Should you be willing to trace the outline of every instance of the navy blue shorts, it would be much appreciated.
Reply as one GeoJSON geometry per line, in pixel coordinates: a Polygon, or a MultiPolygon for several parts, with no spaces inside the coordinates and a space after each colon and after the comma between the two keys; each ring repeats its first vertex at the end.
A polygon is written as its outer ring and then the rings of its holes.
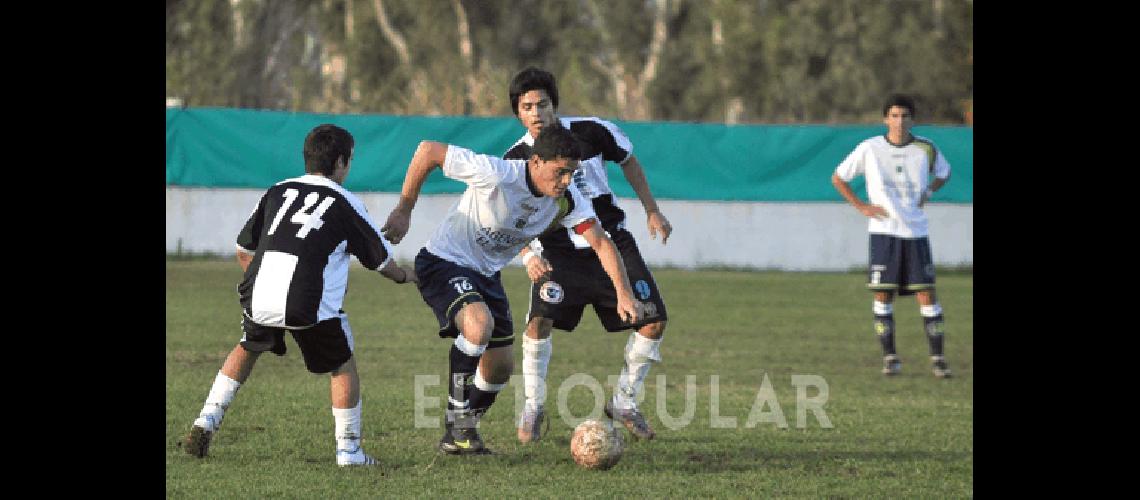
{"type": "Polygon", "coordinates": [[[342,309],[340,317],[327,319],[305,329],[287,329],[276,327],[269,327],[255,323],[244,314],[242,323],[243,335],[240,345],[249,352],[271,352],[279,356],[284,356],[287,350],[284,340],[284,332],[289,331],[300,349],[306,367],[310,372],[319,374],[326,373],[338,368],[352,357],[352,335],[346,316],[342,309]]]}
{"type": "Polygon", "coordinates": [[[867,287],[873,291],[889,291],[896,292],[900,295],[911,295],[918,291],[935,288],[935,270],[928,238],[903,238],[880,234],[870,234],[870,247],[869,254],[870,262],[867,287]]]}
{"type": "Polygon", "coordinates": [[[513,325],[508,300],[501,282],[501,273],[496,272],[493,277],[489,278],[478,272],[438,257],[423,248],[417,255],[414,262],[416,275],[419,279],[417,286],[423,299],[435,313],[440,326],[438,334],[442,338],[456,338],[460,333],[454,321],[455,315],[463,305],[475,302],[484,302],[492,314],[494,325],[488,348],[495,348],[514,344],[513,325]]]}
{"type": "Polygon", "coordinates": [[[655,281],[641,256],[633,236],[625,228],[609,232],[623,260],[635,298],[646,305],[645,316],[637,323],[625,323],[616,312],[617,299],[613,283],[593,251],[564,249],[545,249],[543,255],[554,269],[549,277],[532,284],[530,302],[527,318],[540,317],[552,319],[554,328],[572,332],[580,321],[586,305],[591,305],[606,331],[614,332],[637,328],[668,319],[666,308],[655,281]]]}

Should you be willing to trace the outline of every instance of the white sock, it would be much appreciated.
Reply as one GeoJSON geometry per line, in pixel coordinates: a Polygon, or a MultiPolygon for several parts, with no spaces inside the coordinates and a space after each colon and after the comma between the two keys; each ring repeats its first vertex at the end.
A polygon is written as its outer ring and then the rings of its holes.
{"type": "Polygon", "coordinates": [[[225,375],[221,370],[217,375],[198,418],[194,421],[194,425],[201,427],[211,432],[216,431],[220,426],[225,412],[241,384],[225,375]]]}
{"type": "Polygon", "coordinates": [[[650,368],[650,362],[661,362],[659,348],[661,340],[656,340],[645,338],[635,331],[631,333],[625,349],[625,362],[618,380],[618,388],[614,392],[612,403],[617,409],[628,409],[637,407],[637,394],[643,387],[644,380],[650,368]]]}
{"type": "Polygon", "coordinates": [[[344,409],[333,407],[332,412],[334,417],[335,435],[337,450],[354,451],[360,447],[362,402],[362,397],[354,408],[344,409]]]}
{"type": "Polygon", "coordinates": [[[920,305],[920,315],[923,317],[935,317],[942,314],[942,309],[939,303],[937,303],[930,305],[920,305]]]}
{"type": "Polygon", "coordinates": [[[543,406],[546,395],[546,384],[545,380],[552,349],[551,338],[536,340],[524,335],[523,340],[523,355],[522,370],[524,381],[524,392],[526,399],[526,407],[533,410],[543,406]]]}

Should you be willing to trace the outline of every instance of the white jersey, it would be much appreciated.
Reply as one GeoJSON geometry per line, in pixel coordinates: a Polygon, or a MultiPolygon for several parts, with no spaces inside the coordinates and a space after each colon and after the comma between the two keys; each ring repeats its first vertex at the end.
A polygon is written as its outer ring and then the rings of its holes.
{"type": "Polygon", "coordinates": [[[563,196],[556,198],[534,194],[527,179],[527,160],[505,160],[497,157],[479,154],[465,148],[449,145],[442,169],[445,176],[464,182],[469,186],[426,244],[427,250],[436,256],[474,270],[490,277],[503,268],[529,242],[557,223],[568,229],[596,216],[589,200],[571,183],[563,196]]]}
{"type": "Polygon", "coordinates": [[[930,174],[943,180],[950,175],[950,165],[942,154],[929,139],[912,135],[913,139],[907,144],[900,146],[893,145],[887,141],[885,136],[876,136],[863,141],[840,163],[835,172],[844,182],[851,182],[857,175],[864,175],[869,203],[883,207],[890,216],[884,219],[869,218],[868,229],[870,233],[891,235],[904,238],[915,238],[928,236],[928,224],[925,212],[918,205],[923,192],[930,183],[930,174]]]}

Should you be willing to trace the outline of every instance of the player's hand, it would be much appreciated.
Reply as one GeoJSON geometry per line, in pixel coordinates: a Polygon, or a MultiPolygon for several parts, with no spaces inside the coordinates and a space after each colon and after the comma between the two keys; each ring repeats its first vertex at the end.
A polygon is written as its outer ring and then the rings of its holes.
{"type": "Polygon", "coordinates": [[[651,239],[656,239],[656,234],[660,231],[662,238],[662,245],[666,244],[668,239],[672,232],[672,226],[662,213],[658,210],[653,211],[648,213],[647,222],[648,229],[651,239]]]}
{"type": "Polygon", "coordinates": [[[642,303],[638,301],[631,296],[623,296],[619,295],[616,309],[619,316],[625,323],[637,323],[643,316],[643,307],[642,303]]]}
{"type": "Polygon", "coordinates": [[[381,229],[382,234],[393,244],[398,244],[406,234],[409,228],[410,222],[410,211],[406,211],[396,207],[390,214],[385,224],[381,229]]]}
{"type": "Polygon", "coordinates": [[[859,212],[865,216],[878,219],[882,219],[889,218],[889,213],[882,207],[878,205],[868,204],[864,204],[859,207],[859,212]]]}
{"type": "Polygon", "coordinates": [[[548,277],[553,270],[552,265],[544,258],[535,252],[534,256],[527,260],[525,265],[528,275],[532,282],[537,283],[544,277],[548,277]]]}

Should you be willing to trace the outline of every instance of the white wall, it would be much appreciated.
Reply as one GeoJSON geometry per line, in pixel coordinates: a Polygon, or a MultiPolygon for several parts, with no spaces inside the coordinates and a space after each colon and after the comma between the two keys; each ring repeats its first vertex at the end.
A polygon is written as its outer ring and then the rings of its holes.
{"type": "MultiPolygon", "coordinates": [[[[644,213],[638,200],[622,198],[617,202],[627,213],[628,225],[649,265],[691,268],[706,266],[733,266],[769,269],[825,271],[866,267],[868,249],[865,217],[844,203],[788,203],[710,202],[659,200],[659,206],[675,228],[667,246],[649,238],[644,213]]],[[[206,252],[232,256],[237,235],[264,190],[185,188],[167,186],[166,191],[166,252],[206,252]]],[[[932,204],[926,207],[930,225],[930,238],[936,265],[973,265],[972,205],[932,204]]],[[[397,260],[411,261],[459,195],[425,195],[420,197],[413,214],[409,233],[396,250],[397,260]]],[[[367,193],[360,195],[377,224],[381,227],[398,198],[398,194],[367,193]]]]}

